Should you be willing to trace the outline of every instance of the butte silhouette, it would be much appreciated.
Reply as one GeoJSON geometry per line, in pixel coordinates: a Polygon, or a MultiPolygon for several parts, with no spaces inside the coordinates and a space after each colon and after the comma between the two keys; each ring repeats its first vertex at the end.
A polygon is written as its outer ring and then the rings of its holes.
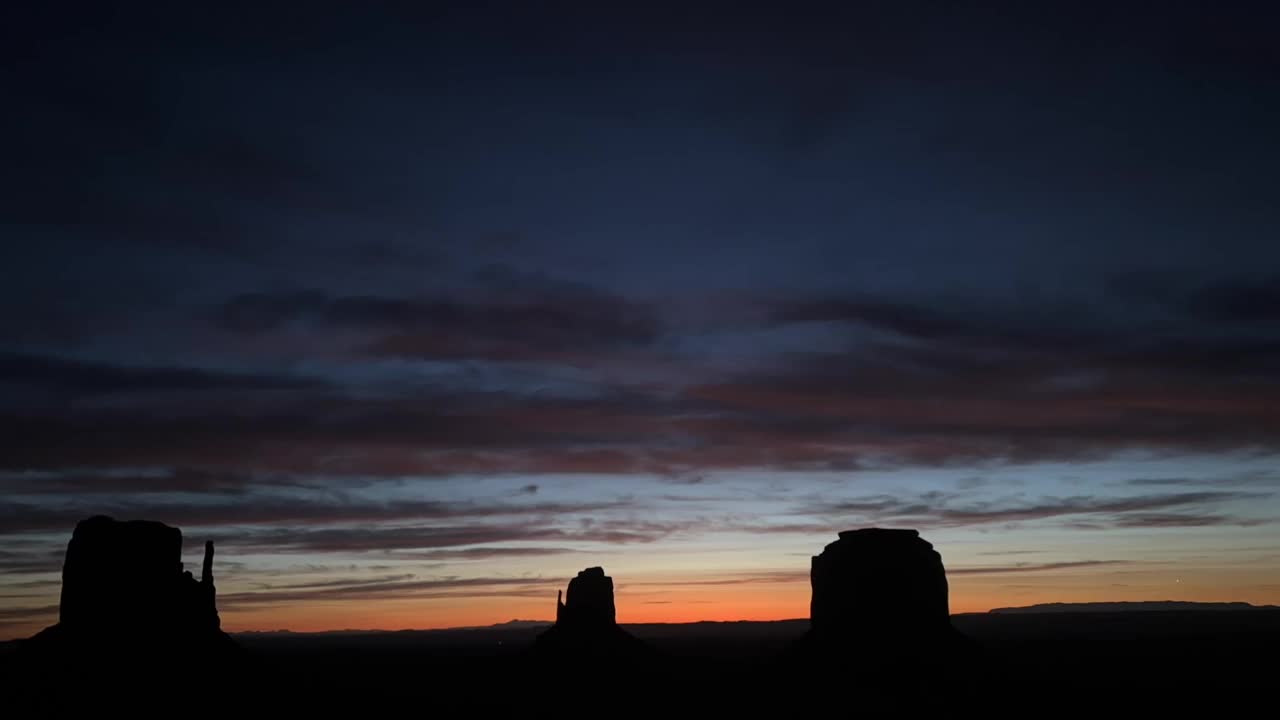
{"type": "Polygon", "coordinates": [[[539,654],[553,656],[562,661],[589,661],[594,658],[637,659],[647,654],[648,649],[645,644],[619,627],[616,621],[613,580],[599,567],[591,567],[580,572],[569,581],[567,593],[558,594],[556,623],[537,637],[535,649],[539,654]]]}
{"type": "Polygon", "coordinates": [[[810,629],[785,658],[804,671],[822,674],[853,672],[866,690],[881,692],[881,700],[907,688],[954,691],[974,669],[975,647],[950,624],[948,582],[940,554],[913,529],[867,528],[843,532],[811,561],[811,597],[810,629]]]}

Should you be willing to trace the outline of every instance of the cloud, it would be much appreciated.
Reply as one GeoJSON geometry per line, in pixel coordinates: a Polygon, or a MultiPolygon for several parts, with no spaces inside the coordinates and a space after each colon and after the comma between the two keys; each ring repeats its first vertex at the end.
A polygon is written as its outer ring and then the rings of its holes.
{"type": "Polygon", "coordinates": [[[1019,308],[909,303],[891,298],[804,296],[767,301],[764,324],[776,327],[816,323],[835,326],[833,350],[793,353],[769,352],[715,373],[696,356],[664,351],[680,372],[660,380],[587,372],[625,357],[641,365],[659,339],[676,331],[660,321],[656,310],[582,286],[516,276],[508,290],[495,283],[476,297],[354,296],[311,290],[240,295],[219,307],[218,325],[237,334],[276,334],[293,327],[335,343],[355,342],[348,368],[323,381],[289,375],[221,373],[197,368],[137,369],[58,361],[20,364],[35,386],[52,384],[71,396],[114,388],[120,401],[0,409],[0,431],[14,440],[0,467],[17,470],[80,467],[183,467],[268,474],[427,475],[526,473],[650,474],[685,479],[725,469],[848,470],[876,467],[1079,460],[1135,449],[1172,453],[1280,449],[1280,349],[1264,339],[1222,334],[1133,333],[1131,329],[1090,326],[1084,306],[1037,314],[1019,308]],[[383,360],[367,354],[400,356],[395,362],[441,361],[458,371],[449,383],[405,382],[390,392],[373,388],[383,360]],[[478,381],[469,363],[477,358],[526,372],[496,385],[478,381]],[[565,372],[575,377],[571,390],[555,382],[565,372]],[[877,331],[869,338],[849,326],[877,331]]]}
{"type": "Polygon", "coordinates": [[[549,588],[562,584],[564,580],[522,577],[479,577],[471,578],[446,577],[434,579],[414,580],[336,580],[328,582],[284,586],[256,591],[219,593],[219,606],[233,612],[248,605],[301,603],[326,600],[432,599],[439,598],[464,599],[470,597],[535,597],[547,595],[549,588]]]}
{"type": "Polygon", "coordinates": [[[863,325],[903,336],[927,339],[953,337],[967,333],[973,326],[973,322],[956,315],[927,307],[871,297],[837,297],[803,298],[771,302],[768,306],[769,321],[781,325],[804,323],[846,323],[863,325]]]}
{"type": "MultiPolygon", "coordinates": [[[[310,480],[282,474],[257,474],[189,468],[165,468],[152,470],[142,469],[101,472],[86,470],[0,473],[0,489],[13,493],[46,495],[139,494],[190,493],[227,494],[243,494],[255,488],[269,487],[318,488],[326,486],[323,479],[310,480]]],[[[353,479],[340,479],[339,484],[359,485],[361,481],[353,479]]]]}
{"type": "Polygon", "coordinates": [[[1200,320],[1220,326],[1236,326],[1265,325],[1280,320],[1280,277],[1255,272],[1206,282],[1197,274],[1184,275],[1148,272],[1119,273],[1110,277],[1109,288],[1118,296],[1133,300],[1155,304],[1192,319],[1200,320]]]}
{"type": "Polygon", "coordinates": [[[1271,497],[1264,493],[1220,491],[1193,492],[1117,497],[1091,496],[1047,497],[1032,501],[1011,501],[956,504],[954,497],[935,493],[909,500],[887,495],[803,506],[798,512],[802,514],[833,516],[859,515],[887,521],[930,527],[955,527],[1002,523],[1038,521],[1079,516],[1099,516],[1096,520],[1087,521],[1101,527],[1175,526],[1181,517],[1188,526],[1202,524],[1248,524],[1251,520],[1225,515],[1151,514],[1144,511],[1197,507],[1232,502],[1251,501],[1271,497]]]}
{"type": "Polygon", "coordinates": [[[1187,453],[1280,448],[1280,382],[1261,370],[1280,357],[1246,345],[1158,343],[1129,350],[1085,349],[1089,345],[1066,337],[1051,351],[1019,342],[988,348],[961,344],[885,345],[869,342],[847,351],[789,358],[786,365],[690,386],[684,390],[687,404],[703,408],[699,427],[689,429],[705,438],[814,456],[814,461],[849,464],[966,465],[989,460],[1024,462],[1087,459],[1130,449],[1187,453]]]}
{"type": "MultiPolygon", "coordinates": [[[[838,527],[839,523],[835,522],[820,523],[816,522],[806,523],[761,523],[756,522],[747,524],[739,523],[730,523],[723,528],[735,532],[771,535],[777,534],[786,535],[790,534],[807,535],[826,538],[838,533],[842,528],[838,527]]],[[[806,556],[810,553],[800,553],[806,556]]]]}
{"type": "Polygon", "coordinates": [[[1274,521],[1254,518],[1243,518],[1220,514],[1196,513],[1137,513],[1122,516],[1114,519],[1109,523],[1109,527],[1134,528],[1176,528],[1222,526],[1251,527],[1270,523],[1274,521]]]}
{"type": "Polygon", "coordinates": [[[88,467],[195,467],[263,473],[432,475],[465,472],[547,472],[559,467],[573,473],[643,466],[644,457],[628,451],[645,445],[660,428],[660,402],[625,391],[578,398],[485,391],[408,391],[390,396],[350,396],[324,391],[281,397],[190,399],[129,407],[52,408],[46,411],[0,412],[0,429],[12,439],[11,451],[0,459],[0,467],[15,470],[88,467]]]}
{"type": "Polygon", "coordinates": [[[45,605],[32,607],[0,607],[0,624],[15,623],[24,623],[47,618],[56,615],[59,609],[59,605],[45,605]]]}
{"type": "Polygon", "coordinates": [[[59,544],[49,544],[41,543],[24,546],[15,543],[14,546],[23,549],[0,550],[0,572],[7,576],[47,574],[60,572],[64,554],[63,546],[59,544]]]}
{"type": "Polygon", "coordinates": [[[25,590],[56,587],[61,585],[61,579],[48,578],[50,579],[42,579],[18,582],[7,582],[0,585],[0,589],[7,590],[25,590]]]}
{"type": "MultiPolygon", "coordinates": [[[[1034,314],[1023,312],[1023,308],[974,300],[938,299],[929,302],[909,300],[897,297],[850,294],[834,294],[761,299],[767,322],[775,326],[820,323],[859,327],[879,332],[889,339],[917,341],[919,348],[959,351],[953,361],[963,354],[980,351],[1015,352],[1020,354],[1101,349],[1125,336],[1098,324],[1086,305],[1040,305],[1034,314]]],[[[875,348],[882,353],[892,351],[891,344],[875,348]]]]}
{"type": "Polygon", "coordinates": [[[752,572],[729,576],[714,576],[690,579],[675,579],[626,583],[626,587],[667,586],[712,586],[758,584],[808,582],[809,574],[807,570],[803,571],[780,570],[771,571],[752,572]]]}
{"type": "Polygon", "coordinates": [[[346,589],[357,590],[363,587],[380,587],[390,584],[397,584],[415,578],[415,574],[407,573],[388,575],[367,579],[340,579],[324,581],[317,581],[273,586],[268,584],[263,590],[307,590],[330,589],[346,589]]]}
{"type": "Polygon", "coordinates": [[[1235,487],[1264,486],[1268,488],[1276,486],[1278,482],[1277,476],[1269,470],[1263,470],[1202,477],[1163,477],[1135,478],[1128,480],[1127,484],[1138,487],[1149,486],[1190,486],[1235,487]]]}
{"type": "Polygon", "coordinates": [[[1134,478],[1127,481],[1129,485],[1138,486],[1174,486],[1197,485],[1205,484],[1205,480],[1196,478],[1176,477],[1169,477],[1167,478],[1134,478]]]}
{"type": "MultiPolygon", "coordinates": [[[[655,542],[690,527],[684,523],[666,523],[618,521],[592,523],[585,526],[565,526],[550,518],[543,522],[511,522],[499,525],[473,524],[417,527],[375,526],[349,527],[295,527],[271,528],[242,532],[221,532],[204,534],[221,544],[246,550],[279,553],[314,553],[335,552],[358,553],[428,550],[428,553],[396,552],[389,559],[439,560],[444,556],[433,554],[438,549],[517,542],[571,542],[609,544],[645,544],[655,542]]],[[[482,549],[475,549],[474,556],[483,557],[482,549]]]]}
{"type": "Polygon", "coordinates": [[[1012,550],[1006,550],[988,551],[976,553],[977,555],[984,556],[1002,556],[1017,555],[1038,554],[1042,554],[1046,551],[1040,550],[1010,549],[1012,550]]]}
{"type": "Polygon", "coordinates": [[[561,547],[520,546],[516,547],[499,546],[495,547],[479,547],[445,550],[438,550],[416,553],[412,554],[414,558],[431,561],[444,560],[485,560],[501,558],[526,557],[539,557],[582,552],[578,549],[561,547]]]}
{"type": "Polygon", "coordinates": [[[1053,562],[1049,563],[1022,563],[998,566],[985,566],[951,567],[946,570],[947,576],[958,575],[980,575],[1009,574],[1074,569],[1133,564],[1133,561],[1119,560],[1084,560],[1080,561],[1053,562]]]}
{"type": "Polygon", "coordinates": [[[334,296],[318,290],[244,294],[227,301],[216,311],[215,322],[221,328],[240,333],[259,333],[291,327],[320,332],[337,330],[362,333],[370,337],[362,351],[373,356],[423,358],[483,358],[505,360],[572,357],[584,350],[646,346],[654,342],[663,330],[653,307],[619,298],[583,285],[547,282],[534,286],[510,286],[475,297],[334,296]]]}
{"type": "Polygon", "coordinates": [[[1084,306],[1033,314],[1022,308],[915,303],[889,297],[804,295],[772,300],[747,304],[746,320],[774,328],[817,323],[834,327],[829,350],[783,353],[758,344],[759,355],[717,371],[694,353],[670,351],[659,340],[677,332],[654,308],[579,285],[505,272],[477,295],[432,297],[341,295],[315,289],[239,295],[217,308],[217,323],[225,332],[277,336],[290,327],[354,351],[325,380],[287,373],[242,373],[178,367],[147,368],[25,355],[4,356],[29,394],[34,388],[58,389],[62,400],[29,406],[0,403],[0,431],[12,440],[0,468],[17,471],[175,467],[229,475],[425,476],[527,473],[639,474],[688,479],[727,469],[852,470],[878,467],[1080,460],[1132,449],[1182,453],[1280,449],[1280,350],[1264,338],[1222,334],[1140,333],[1093,324],[1084,306]],[[424,359],[456,370],[447,384],[412,379],[387,392],[383,361],[413,366],[424,359]],[[641,365],[652,351],[681,370],[670,378],[589,372],[622,357],[641,365]],[[477,358],[522,370],[497,384],[478,380],[471,362],[477,358]],[[407,337],[419,348],[396,360],[375,356],[407,337]],[[107,393],[111,402],[82,402],[87,396],[107,393]]]}
{"type": "Polygon", "coordinates": [[[1235,323],[1270,323],[1280,322],[1280,277],[1270,277],[1213,285],[1199,290],[1184,301],[1183,307],[1190,312],[1216,322],[1235,323]]]}
{"type": "Polygon", "coordinates": [[[0,502],[0,534],[69,530],[80,520],[95,514],[104,514],[123,519],[152,518],[185,528],[216,526],[274,526],[296,524],[357,523],[453,522],[497,518],[529,518],[570,516],[632,507],[628,501],[569,503],[451,503],[428,501],[373,502],[340,496],[321,499],[285,496],[268,496],[216,503],[193,503],[189,501],[156,499],[140,496],[132,502],[83,498],[55,505],[15,502],[0,502]]]}
{"type": "Polygon", "coordinates": [[[150,393],[176,391],[281,390],[322,387],[322,381],[301,376],[233,372],[189,367],[131,366],[78,360],[53,356],[0,352],[0,382],[27,387],[39,387],[82,394],[117,393],[150,393]]]}

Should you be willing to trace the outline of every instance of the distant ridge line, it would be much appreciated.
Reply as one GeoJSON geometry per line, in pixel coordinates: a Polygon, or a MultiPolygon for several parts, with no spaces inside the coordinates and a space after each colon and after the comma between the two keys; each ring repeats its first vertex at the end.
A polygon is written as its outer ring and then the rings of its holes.
{"type": "Polygon", "coordinates": [[[1028,614],[1073,613],[1137,612],[1182,611],[1228,611],[1271,610],[1280,609],[1278,605],[1255,605],[1245,602],[1150,601],[1121,601],[1117,602],[1047,603],[1028,606],[995,608],[988,611],[988,614],[1028,614]]]}

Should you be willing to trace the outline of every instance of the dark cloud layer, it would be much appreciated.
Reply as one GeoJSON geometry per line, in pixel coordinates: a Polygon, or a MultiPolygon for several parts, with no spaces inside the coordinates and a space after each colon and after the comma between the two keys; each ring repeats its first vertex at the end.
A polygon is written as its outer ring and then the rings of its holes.
{"type": "Polygon", "coordinates": [[[87,362],[57,357],[6,352],[0,354],[0,381],[9,385],[25,388],[43,388],[80,394],[131,393],[143,394],[151,392],[253,390],[266,391],[315,387],[320,383],[309,378],[285,374],[261,374],[208,370],[192,367],[135,367],[96,362],[87,362]]]}
{"type": "Polygon", "coordinates": [[[1022,573],[1048,571],[1095,568],[1103,566],[1132,564],[1128,561],[1118,560],[1087,560],[1046,563],[1025,563],[997,566],[977,566],[948,568],[947,575],[985,575],[1022,573]]]}
{"type": "Polygon", "coordinates": [[[507,517],[551,517],[592,513],[628,507],[626,502],[489,504],[422,501],[373,502],[337,495],[326,499],[293,497],[255,497],[250,500],[228,503],[186,503],[176,500],[147,500],[144,495],[132,503],[88,498],[54,507],[16,502],[0,503],[0,534],[56,531],[70,527],[89,514],[104,514],[125,518],[144,517],[162,517],[172,524],[190,527],[217,526],[267,526],[306,523],[385,523],[469,521],[507,517]]]}
{"type": "MultiPolygon", "coordinates": [[[[0,570],[7,576],[14,576],[60,572],[62,560],[62,547],[39,546],[37,547],[28,547],[15,551],[0,551],[0,570]]],[[[5,587],[14,587],[13,583],[6,583],[5,587]]]]}
{"type": "MultiPolygon", "coordinates": [[[[477,523],[407,527],[285,527],[246,533],[213,534],[214,538],[222,543],[250,550],[278,553],[375,553],[395,551],[412,551],[393,556],[405,559],[441,560],[442,556],[435,553],[437,549],[510,542],[580,542],[613,544],[652,543],[682,529],[685,525],[642,522],[613,521],[585,527],[565,527],[552,518],[541,522],[516,521],[495,525],[477,523]],[[426,549],[426,553],[411,552],[426,549]]],[[[496,549],[486,548],[491,552],[498,556],[496,549]]],[[[483,550],[476,550],[476,554],[483,555],[483,550]]]]}
{"type": "Polygon", "coordinates": [[[887,459],[906,464],[1073,459],[1132,449],[1215,451],[1277,447],[1280,359],[1275,317],[1273,210],[1252,203],[1279,148],[1270,136],[1240,132],[1261,105],[1274,55],[1241,17],[1117,10],[1101,25],[1068,6],[1015,17],[878,7],[836,12],[831,22],[754,13],[681,17],[691,27],[593,10],[566,27],[545,18],[460,7],[390,24],[381,12],[258,19],[256,32],[194,8],[163,21],[125,11],[49,26],[45,42],[23,42],[17,87],[29,101],[31,120],[10,119],[23,150],[15,223],[34,235],[12,244],[13,299],[0,316],[0,371],[15,400],[0,403],[0,431],[13,438],[5,469],[144,465],[316,473],[320,448],[340,448],[351,473],[592,472],[681,474],[721,468],[842,469],[887,459]],[[324,47],[335,28],[365,28],[379,41],[354,42],[326,55],[260,52],[283,21],[283,46],[324,47]],[[406,382],[422,366],[450,368],[449,382],[406,382]],[[1068,27],[1088,29],[1089,49],[1061,45],[1068,27]],[[635,65],[600,62],[630,47],[635,65]],[[597,67],[600,77],[563,72],[564,67],[597,67]],[[595,22],[605,30],[558,42],[595,22]]]}
{"type": "Polygon", "coordinates": [[[490,359],[529,361],[545,357],[571,357],[583,351],[646,346],[655,341],[661,330],[651,306],[629,302],[587,286],[556,284],[530,289],[489,289],[484,298],[469,300],[438,298],[367,296],[332,297],[316,290],[282,294],[249,294],[232,298],[218,312],[219,325],[239,332],[262,333],[301,325],[319,332],[338,330],[355,331],[371,336],[362,351],[372,355],[440,359],[476,357],[490,359]]]}
{"type": "Polygon", "coordinates": [[[1123,497],[1100,496],[1047,497],[1029,501],[1019,500],[977,503],[938,493],[927,494],[911,499],[887,496],[817,504],[803,508],[803,513],[844,517],[858,516],[928,527],[959,527],[1001,523],[1033,522],[1087,516],[1091,519],[1081,521],[1093,527],[1188,527],[1207,525],[1249,524],[1255,520],[1231,514],[1205,514],[1202,509],[1228,503],[1244,503],[1271,498],[1271,493],[1223,491],[1202,491],[1179,493],[1142,495],[1123,497]],[[1192,511],[1158,513],[1165,510],[1192,511]]]}
{"type": "Polygon", "coordinates": [[[324,600],[424,599],[527,596],[532,594],[545,595],[548,588],[564,581],[557,579],[525,578],[450,578],[411,580],[396,579],[336,581],[319,586],[306,584],[273,588],[267,590],[219,594],[219,604],[225,603],[232,612],[249,605],[266,604],[292,604],[324,600]]]}
{"type": "Polygon", "coordinates": [[[486,560],[507,558],[543,557],[578,552],[576,549],[557,547],[521,546],[516,547],[500,546],[491,546],[446,550],[437,550],[417,553],[413,556],[427,561],[486,560]]]}
{"type": "MultiPolygon", "coordinates": [[[[285,380],[210,377],[199,371],[167,370],[113,382],[116,393],[132,391],[139,401],[121,406],[59,405],[0,414],[0,424],[13,444],[3,463],[9,469],[91,466],[219,466],[223,471],[320,472],[318,447],[345,447],[349,473],[444,474],[459,472],[680,472],[739,467],[854,467],[865,459],[925,464],[990,460],[1065,460],[1128,449],[1221,451],[1235,449],[1267,451],[1278,444],[1280,389],[1264,350],[1218,344],[1161,343],[1138,349],[1082,349],[1080,343],[1063,337],[1052,351],[1013,342],[968,351],[960,344],[870,346],[842,353],[780,358],[775,369],[706,379],[680,387],[599,385],[587,397],[477,388],[411,389],[391,398],[285,380]],[[211,394],[140,400],[176,383],[202,385],[211,394]],[[255,395],[231,407],[225,402],[223,386],[255,395]]],[[[81,378],[54,360],[45,376],[58,376],[63,391],[106,387],[98,369],[81,378]]],[[[35,375],[35,361],[25,360],[28,376],[35,375]]]]}

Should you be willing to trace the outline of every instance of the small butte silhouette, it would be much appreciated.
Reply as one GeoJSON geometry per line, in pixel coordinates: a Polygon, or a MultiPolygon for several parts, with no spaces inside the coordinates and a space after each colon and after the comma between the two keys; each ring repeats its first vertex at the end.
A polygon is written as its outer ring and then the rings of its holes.
{"type": "Polygon", "coordinates": [[[538,652],[561,660],[589,661],[602,657],[637,660],[652,652],[647,646],[617,625],[613,581],[601,567],[591,567],[583,570],[570,580],[566,593],[558,593],[555,624],[537,637],[535,648],[538,652]]]}

